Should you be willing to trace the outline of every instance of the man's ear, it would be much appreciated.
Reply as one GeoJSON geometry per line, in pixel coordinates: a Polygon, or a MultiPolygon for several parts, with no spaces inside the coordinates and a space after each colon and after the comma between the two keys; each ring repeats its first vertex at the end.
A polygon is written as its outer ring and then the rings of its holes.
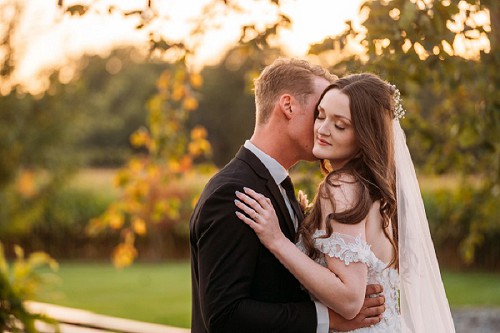
{"type": "Polygon", "coordinates": [[[293,97],[288,94],[284,94],[280,96],[279,103],[280,109],[286,118],[289,119],[292,117],[293,110],[292,107],[292,101],[293,97]]]}

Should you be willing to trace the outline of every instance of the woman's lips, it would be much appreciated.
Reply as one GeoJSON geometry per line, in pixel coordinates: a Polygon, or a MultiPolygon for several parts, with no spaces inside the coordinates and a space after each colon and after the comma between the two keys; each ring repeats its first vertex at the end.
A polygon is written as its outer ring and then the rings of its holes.
{"type": "Polygon", "coordinates": [[[319,145],[326,146],[330,146],[331,144],[319,138],[318,137],[317,141],[319,145]]]}

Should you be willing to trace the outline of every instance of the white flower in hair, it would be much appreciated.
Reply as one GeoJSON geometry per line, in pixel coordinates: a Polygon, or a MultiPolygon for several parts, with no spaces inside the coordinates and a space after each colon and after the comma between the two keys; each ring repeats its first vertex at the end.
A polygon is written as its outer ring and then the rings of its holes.
{"type": "Polygon", "coordinates": [[[405,117],[406,110],[403,108],[401,95],[399,90],[395,85],[391,85],[394,90],[393,98],[394,100],[394,108],[393,113],[395,118],[400,119],[405,117]]]}

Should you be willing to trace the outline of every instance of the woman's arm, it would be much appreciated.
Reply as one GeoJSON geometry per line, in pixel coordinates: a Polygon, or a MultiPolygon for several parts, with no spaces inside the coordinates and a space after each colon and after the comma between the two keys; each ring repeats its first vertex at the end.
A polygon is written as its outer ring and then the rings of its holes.
{"type": "MultiPolygon", "coordinates": [[[[328,268],[319,265],[301,251],[283,235],[280,229],[275,212],[269,199],[250,189],[245,188],[245,193],[237,193],[236,206],[253,219],[249,218],[240,212],[236,212],[236,215],[253,229],[261,241],[302,284],[305,288],[321,302],[347,319],[352,319],[358,314],[363,304],[365,294],[367,270],[366,265],[360,262],[352,263],[346,266],[342,260],[326,256],[328,268]]],[[[364,222],[353,225],[348,225],[342,232],[354,235],[361,234],[364,240],[364,222]]]]}

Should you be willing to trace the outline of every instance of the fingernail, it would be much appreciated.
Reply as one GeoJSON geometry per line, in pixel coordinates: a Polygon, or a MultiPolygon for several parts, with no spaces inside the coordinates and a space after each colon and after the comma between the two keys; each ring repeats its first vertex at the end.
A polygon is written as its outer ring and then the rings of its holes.
{"type": "Polygon", "coordinates": [[[245,187],[243,188],[245,192],[246,191],[250,189],[246,187],[245,187]]]}
{"type": "Polygon", "coordinates": [[[236,196],[237,195],[241,193],[242,192],[236,191],[235,192],[236,196]]]}
{"type": "Polygon", "coordinates": [[[234,200],[235,204],[237,204],[241,202],[237,199],[234,200]]]}

